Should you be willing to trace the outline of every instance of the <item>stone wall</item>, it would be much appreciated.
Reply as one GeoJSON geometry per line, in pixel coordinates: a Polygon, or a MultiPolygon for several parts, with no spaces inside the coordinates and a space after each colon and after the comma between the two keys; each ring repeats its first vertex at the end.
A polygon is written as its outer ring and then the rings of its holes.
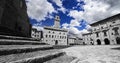
{"type": "Polygon", "coordinates": [[[27,13],[27,9],[25,0],[3,0],[5,1],[1,0],[0,7],[0,34],[7,35],[12,35],[26,37],[30,37],[31,35],[31,27],[27,13]]]}

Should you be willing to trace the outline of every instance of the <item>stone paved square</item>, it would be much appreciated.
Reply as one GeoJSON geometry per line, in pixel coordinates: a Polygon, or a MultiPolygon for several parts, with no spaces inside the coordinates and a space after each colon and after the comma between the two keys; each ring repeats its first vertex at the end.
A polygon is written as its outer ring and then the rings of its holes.
{"type": "Polygon", "coordinates": [[[76,46],[64,49],[62,50],[65,51],[68,56],[72,56],[77,58],[77,60],[73,63],[120,63],[120,45],[99,45],[101,46],[95,45],[97,46],[76,46]]]}

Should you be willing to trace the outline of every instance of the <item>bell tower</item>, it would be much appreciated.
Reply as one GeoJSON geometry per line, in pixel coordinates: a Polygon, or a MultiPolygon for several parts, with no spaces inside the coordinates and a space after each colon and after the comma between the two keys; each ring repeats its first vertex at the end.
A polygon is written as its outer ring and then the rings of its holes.
{"type": "Polygon", "coordinates": [[[60,17],[59,16],[55,16],[54,25],[55,28],[60,28],[60,17]]]}

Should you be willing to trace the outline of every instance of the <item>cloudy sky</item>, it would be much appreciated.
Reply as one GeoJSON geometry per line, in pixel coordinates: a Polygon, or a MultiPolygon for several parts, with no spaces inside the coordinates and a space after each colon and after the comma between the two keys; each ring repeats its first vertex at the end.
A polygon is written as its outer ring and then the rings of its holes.
{"type": "Polygon", "coordinates": [[[37,30],[42,30],[44,26],[53,26],[54,22],[54,18],[56,15],[60,16],[61,22],[60,21],[61,28],[63,28],[68,29],[70,34],[76,35],[80,36],[82,32],[83,33],[87,33],[88,31],[86,30],[90,28],[89,24],[93,23],[106,18],[116,14],[120,13],[120,0],[26,0],[27,5],[28,13],[30,20],[31,23],[33,27],[39,29],[37,30]]]}

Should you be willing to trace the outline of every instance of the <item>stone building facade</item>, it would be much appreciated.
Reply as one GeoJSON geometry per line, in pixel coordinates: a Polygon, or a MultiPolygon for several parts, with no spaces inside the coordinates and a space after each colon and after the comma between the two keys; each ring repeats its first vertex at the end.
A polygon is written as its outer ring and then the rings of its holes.
{"type": "Polygon", "coordinates": [[[83,43],[87,45],[93,45],[94,43],[92,36],[93,38],[93,34],[91,33],[85,33],[87,34],[83,34],[84,39],[83,37],[83,43]]]}
{"type": "Polygon", "coordinates": [[[0,35],[4,35],[17,36],[26,37],[30,37],[31,35],[31,27],[27,13],[27,8],[25,0],[0,0],[0,35]]]}
{"type": "Polygon", "coordinates": [[[60,20],[59,16],[57,16],[55,17],[54,26],[52,27],[44,27],[43,36],[43,42],[44,42],[51,45],[67,45],[67,30],[63,29],[60,29],[60,20]]]}
{"type": "Polygon", "coordinates": [[[41,40],[43,35],[41,34],[43,34],[42,31],[38,31],[37,29],[33,28],[32,27],[31,37],[38,40],[41,40]]]}
{"type": "Polygon", "coordinates": [[[92,28],[91,32],[86,34],[83,34],[84,40],[85,43],[88,44],[103,45],[116,44],[120,44],[120,14],[118,14],[113,16],[112,16],[103,20],[90,24],[92,28]]]}
{"type": "Polygon", "coordinates": [[[76,45],[83,45],[84,43],[82,38],[76,37],[75,42],[76,45]]]}
{"type": "Polygon", "coordinates": [[[75,43],[75,39],[77,38],[68,38],[68,45],[74,45],[75,43]]]}
{"type": "Polygon", "coordinates": [[[68,45],[83,45],[84,44],[82,39],[77,37],[73,38],[68,38],[68,45]]]}

